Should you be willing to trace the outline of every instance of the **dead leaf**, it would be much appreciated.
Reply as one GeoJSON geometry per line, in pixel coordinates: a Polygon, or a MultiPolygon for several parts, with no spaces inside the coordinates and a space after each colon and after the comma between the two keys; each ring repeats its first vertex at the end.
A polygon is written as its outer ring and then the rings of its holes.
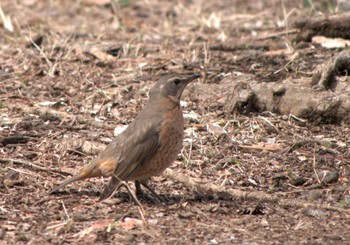
{"type": "Polygon", "coordinates": [[[75,234],[75,237],[79,237],[81,238],[85,236],[90,234],[90,233],[95,231],[98,230],[103,230],[107,228],[111,225],[114,225],[114,220],[110,219],[108,220],[103,220],[95,222],[95,223],[79,232],[80,233],[75,234]]]}
{"type": "Polygon", "coordinates": [[[114,130],[114,136],[117,136],[123,132],[128,126],[127,125],[123,125],[119,124],[121,125],[117,125],[114,130]]]}
{"type": "Polygon", "coordinates": [[[142,224],[142,221],[137,219],[132,218],[128,218],[128,217],[124,219],[124,222],[120,223],[119,222],[119,226],[127,230],[129,230],[133,229],[136,224],[142,224]]]}
{"type": "Polygon", "coordinates": [[[216,123],[209,123],[208,122],[207,127],[208,132],[214,135],[218,135],[225,134],[228,132],[225,129],[218,124],[216,123]]]}
{"type": "Polygon", "coordinates": [[[339,178],[340,183],[341,182],[348,183],[349,181],[349,179],[347,177],[343,176],[339,178]]]}

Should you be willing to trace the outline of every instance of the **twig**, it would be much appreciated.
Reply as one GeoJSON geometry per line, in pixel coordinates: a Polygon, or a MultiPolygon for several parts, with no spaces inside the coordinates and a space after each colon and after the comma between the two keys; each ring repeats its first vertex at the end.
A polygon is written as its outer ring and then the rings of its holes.
{"type": "Polygon", "coordinates": [[[9,211],[3,207],[1,206],[0,205],[0,209],[2,212],[9,213],[9,211]]]}
{"type": "Polygon", "coordinates": [[[315,176],[319,184],[321,183],[321,179],[320,181],[316,168],[316,152],[315,154],[316,150],[316,144],[314,144],[313,159],[312,165],[315,176]]]}
{"type": "Polygon", "coordinates": [[[299,55],[297,51],[296,53],[293,54],[288,62],[281,68],[275,71],[273,74],[276,74],[280,72],[285,69],[287,69],[287,66],[293,62],[297,57],[299,55]]]}
{"type": "Polygon", "coordinates": [[[17,159],[5,158],[0,158],[0,162],[5,163],[12,163],[22,165],[29,168],[33,168],[33,169],[41,171],[48,172],[58,173],[64,175],[72,175],[74,174],[65,171],[54,169],[50,169],[37,165],[36,164],[21,160],[17,159]]]}
{"type": "Polygon", "coordinates": [[[30,41],[34,47],[38,50],[45,60],[50,67],[52,67],[52,63],[48,58],[43,51],[33,40],[31,36],[31,34],[29,37],[30,41]]]}
{"type": "MultiPolygon", "coordinates": [[[[131,189],[127,182],[121,180],[117,188],[115,189],[118,190],[121,186],[125,186],[125,187],[129,193],[129,194],[131,198],[136,204],[138,206],[141,217],[144,222],[147,223],[147,220],[145,218],[145,211],[142,206],[142,205],[138,199],[137,198],[135,194],[131,189]]],[[[116,177],[119,179],[117,176],[116,177]]]]}
{"type": "Polygon", "coordinates": [[[61,203],[67,218],[67,220],[70,220],[71,219],[69,215],[67,210],[63,201],[61,201],[61,203]]]}
{"type": "Polygon", "coordinates": [[[135,203],[138,206],[141,217],[144,222],[147,223],[146,219],[145,218],[145,212],[143,208],[143,207],[133,191],[131,189],[127,182],[122,180],[115,174],[113,174],[113,178],[112,181],[115,180],[117,181],[110,186],[107,186],[106,188],[100,197],[99,201],[102,201],[107,198],[111,196],[114,192],[118,191],[123,185],[126,188],[130,196],[130,197],[135,203]],[[113,189],[114,190],[111,192],[109,191],[111,190],[113,189]],[[109,193],[108,196],[106,193],[109,193]],[[108,188],[113,188],[111,189],[108,188]],[[115,186],[116,184],[116,188],[115,186]]]}
{"type": "Polygon", "coordinates": [[[289,30],[285,30],[280,32],[272,33],[263,37],[258,38],[258,40],[263,40],[275,38],[281,36],[289,35],[290,34],[294,34],[299,32],[299,30],[295,29],[291,29],[289,30]]]}
{"type": "Polygon", "coordinates": [[[313,139],[301,139],[301,140],[294,142],[285,152],[285,153],[289,153],[296,149],[296,148],[300,148],[305,145],[310,144],[319,145],[326,146],[330,144],[330,142],[329,141],[313,139]]]}
{"type": "Polygon", "coordinates": [[[277,204],[285,208],[291,207],[304,208],[317,208],[344,213],[350,215],[350,211],[346,209],[342,208],[333,207],[325,205],[312,203],[306,201],[293,199],[291,200],[283,199],[279,197],[267,194],[260,192],[247,192],[239,190],[233,189],[229,189],[225,187],[212,184],[196,179],[191,178],[180,173],[176,173],[169,169],[167,169],[165,173],[166,177],[170,178],[171,180],[179,182],[189,187],[205,193],[211,195],[222,195],[229,196],[235,199],[238,199],[250,201],[256,201],[277,204]]]}
{"type": "Polygon", "coordinates": [[[61,200],[63,198],[69,198],[67,197],[63,197],[61,196],[56,198],[52,196],[50,196],[46,198],[43,198],[33,204],[33,206],[38,206],[42,204],[51,200],[61,200]]]}
{"type": "Polygon", "coordinates": [[[127,183],[128,182],[122,181],[120,182],[120,186],[125,186],[125,187],[133,200],[137,205],[139,209],[140,214],[142,219],[145,223],[147,222],[145,218],[145,212],[142,205],[138,199],[137,198],[133,191],[132,191],[130,187],[127,183]]]}
{"type": "Polygon", "coordinates": [[[16,172],[29,175],[31,176],[40,177],[38,178],[43,177],[39,174],[34,174],[28,171],[25,171],[17,169],[10,167],[7,168],[9,169],[16,172]]]}
{"type": "Polygon", "coordinates": [[[69,120],[75,120],[77,123],[81,124],[85,124],[100,128],[109,129],[115,129],[113,128],[115,127],[104,124],[97,122],[94,120],[86,118],[86,116],[80,115],[73,115],[69,113],[62,111],[60,111],[46,107],[32,107],[23,105],[19,106],[16,104],[12,104],[7,107],[12,110],[17,110],[21,111],[25,113],[39,115],[39,117],[43,117],[45,122],[47,119],[52,120],[57,120],[61,121],[65,119],[65,118],[69,120]]]}

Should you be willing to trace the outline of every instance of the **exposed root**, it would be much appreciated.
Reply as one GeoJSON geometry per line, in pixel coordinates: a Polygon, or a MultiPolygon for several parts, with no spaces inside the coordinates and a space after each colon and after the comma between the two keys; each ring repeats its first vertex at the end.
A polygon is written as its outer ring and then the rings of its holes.
{"type": "Polygon", "coordinates": [[[169,169],[167,169],[165,173],[168,178],[174,181],[179,182],[193,189],[195,189],[209,195],[228,196],[234,199],[238,199],[248,201],[257,201],[263,203],[268,203],[277,204],[284,208],[293,207],[305,209],[306,208],[315,208],[322,209],[344,213],[350,215],[350,210],[344,209],[345,208],[332,207],[327,205],[317,204],[301,200],[293,199],[291,200],[283,199],[279,197],[261,192],[248,192],[235,189],[228,189],[227,187],[214,185],[207,182],[189,177],[177,172],[177,173],[169,169]]]}
{"type": "Polygon", "coordinates": [[[311,84],[315,90],[330,90],[334,91],[337,83],[336,76],[343,74],[348,75],[350,74],[350,53],[347,49],[337,55],[335,58],[328,61],[317,69],[314,73],[312,79],[311,84]]]}

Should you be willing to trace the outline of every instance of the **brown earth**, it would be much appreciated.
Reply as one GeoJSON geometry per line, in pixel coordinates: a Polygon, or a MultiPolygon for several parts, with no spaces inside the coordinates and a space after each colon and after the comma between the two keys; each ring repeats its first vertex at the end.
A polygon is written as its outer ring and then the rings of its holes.
{"type": "MultiPolygon", "coordinates": [[[[339,50],[327,49],[307,41],[298,41],[288,32],[290,23],[302,17],[328,13],[334,9],[315,0],[312,7],[290,1],[191,1],[187,0],[165,1],[122,1],[118,4],[95,0],[69,1],[13,1],[7,0],[0,3],[5,16],[0,29],[0,214],[0,244],[62,244],[66,243],[83,244],[299,244],[350,244],[350,188],[349,184],[350,158],[350,126],[342,121],[309,121],[292,114],[284,115],[247,106],[239,112],[229,104],[231,95],[238,92],[231,82],[264,82],[277,84],[295,79],[310,79],[316,67],[337,54],[339,50]],[[105,202],[98,203],[97,198],[108,179],[96,179],[72,184],[59,193],[48,195],[48,191],[92,159],[113,138],[114,129],[129,124],[147,100],[149,89],[157,78],[167,72],[201,72],[203,78],[189,86],[183,97],[186,122],[184,148],[169,172],[154,178],[151,184],[161,196],[168,200],[165,204],[146,199],[140,199],[146,215],[143,220],[138,206],[131,202],[125,188],[105,202]],[[5,26],[5,17],[11,18],[5,26]]],[[[343,76],[341,82],[349,82],[349,76],[343,76]]]]}

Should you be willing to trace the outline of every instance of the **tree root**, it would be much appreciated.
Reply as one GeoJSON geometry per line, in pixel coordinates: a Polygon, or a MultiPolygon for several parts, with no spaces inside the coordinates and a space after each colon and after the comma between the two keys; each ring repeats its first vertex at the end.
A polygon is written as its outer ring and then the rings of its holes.
{"type": "Polygon", "coordinates": [[[166,177],[170,179],[181,183],[191,188],[199,191],[209,195],[226,196],[236,199],[247,201],[257,201],[261,203],[266,203],[277,204],[284,208],[295,207],[304,209],[308,208],[312,208],[323,209],[343,213],[350,215],[350,210],[344,209],[345,208],[334,207],[327,205],[317,204],[301,200],[293,199],[290,200],[279,197],[272,195],[266,194],[262,192],[249,192],[233,189],[229,189],[226,187],[214,185],[207,182],[189,177],[177,172],[167,169],[165,173],[166,177]]]}
{"type": "Polygon", "coordinates": [[[333,59],[326,62],[322,65],[314,72],[311,83],[314,89],[319,90],[330,90],[334,91],[337,83],[336,77],[342,74],[346,75],[350,75],[350,52],[347,50],[345,50],[340,53],[333,59]]]}
{"type": "Polygon", "coordinates": [[[297,21],[291,26],[300,30],[300,32],[297,39],[300,40],[311,41],[311,37],[319,35],[330,37],[340,37],[346,39],[350,38],[349,30],[350,26],[350,12],[346,12],[341,14],[330,16],[321,17],[313,18],[305,18],[297,21]]]}

